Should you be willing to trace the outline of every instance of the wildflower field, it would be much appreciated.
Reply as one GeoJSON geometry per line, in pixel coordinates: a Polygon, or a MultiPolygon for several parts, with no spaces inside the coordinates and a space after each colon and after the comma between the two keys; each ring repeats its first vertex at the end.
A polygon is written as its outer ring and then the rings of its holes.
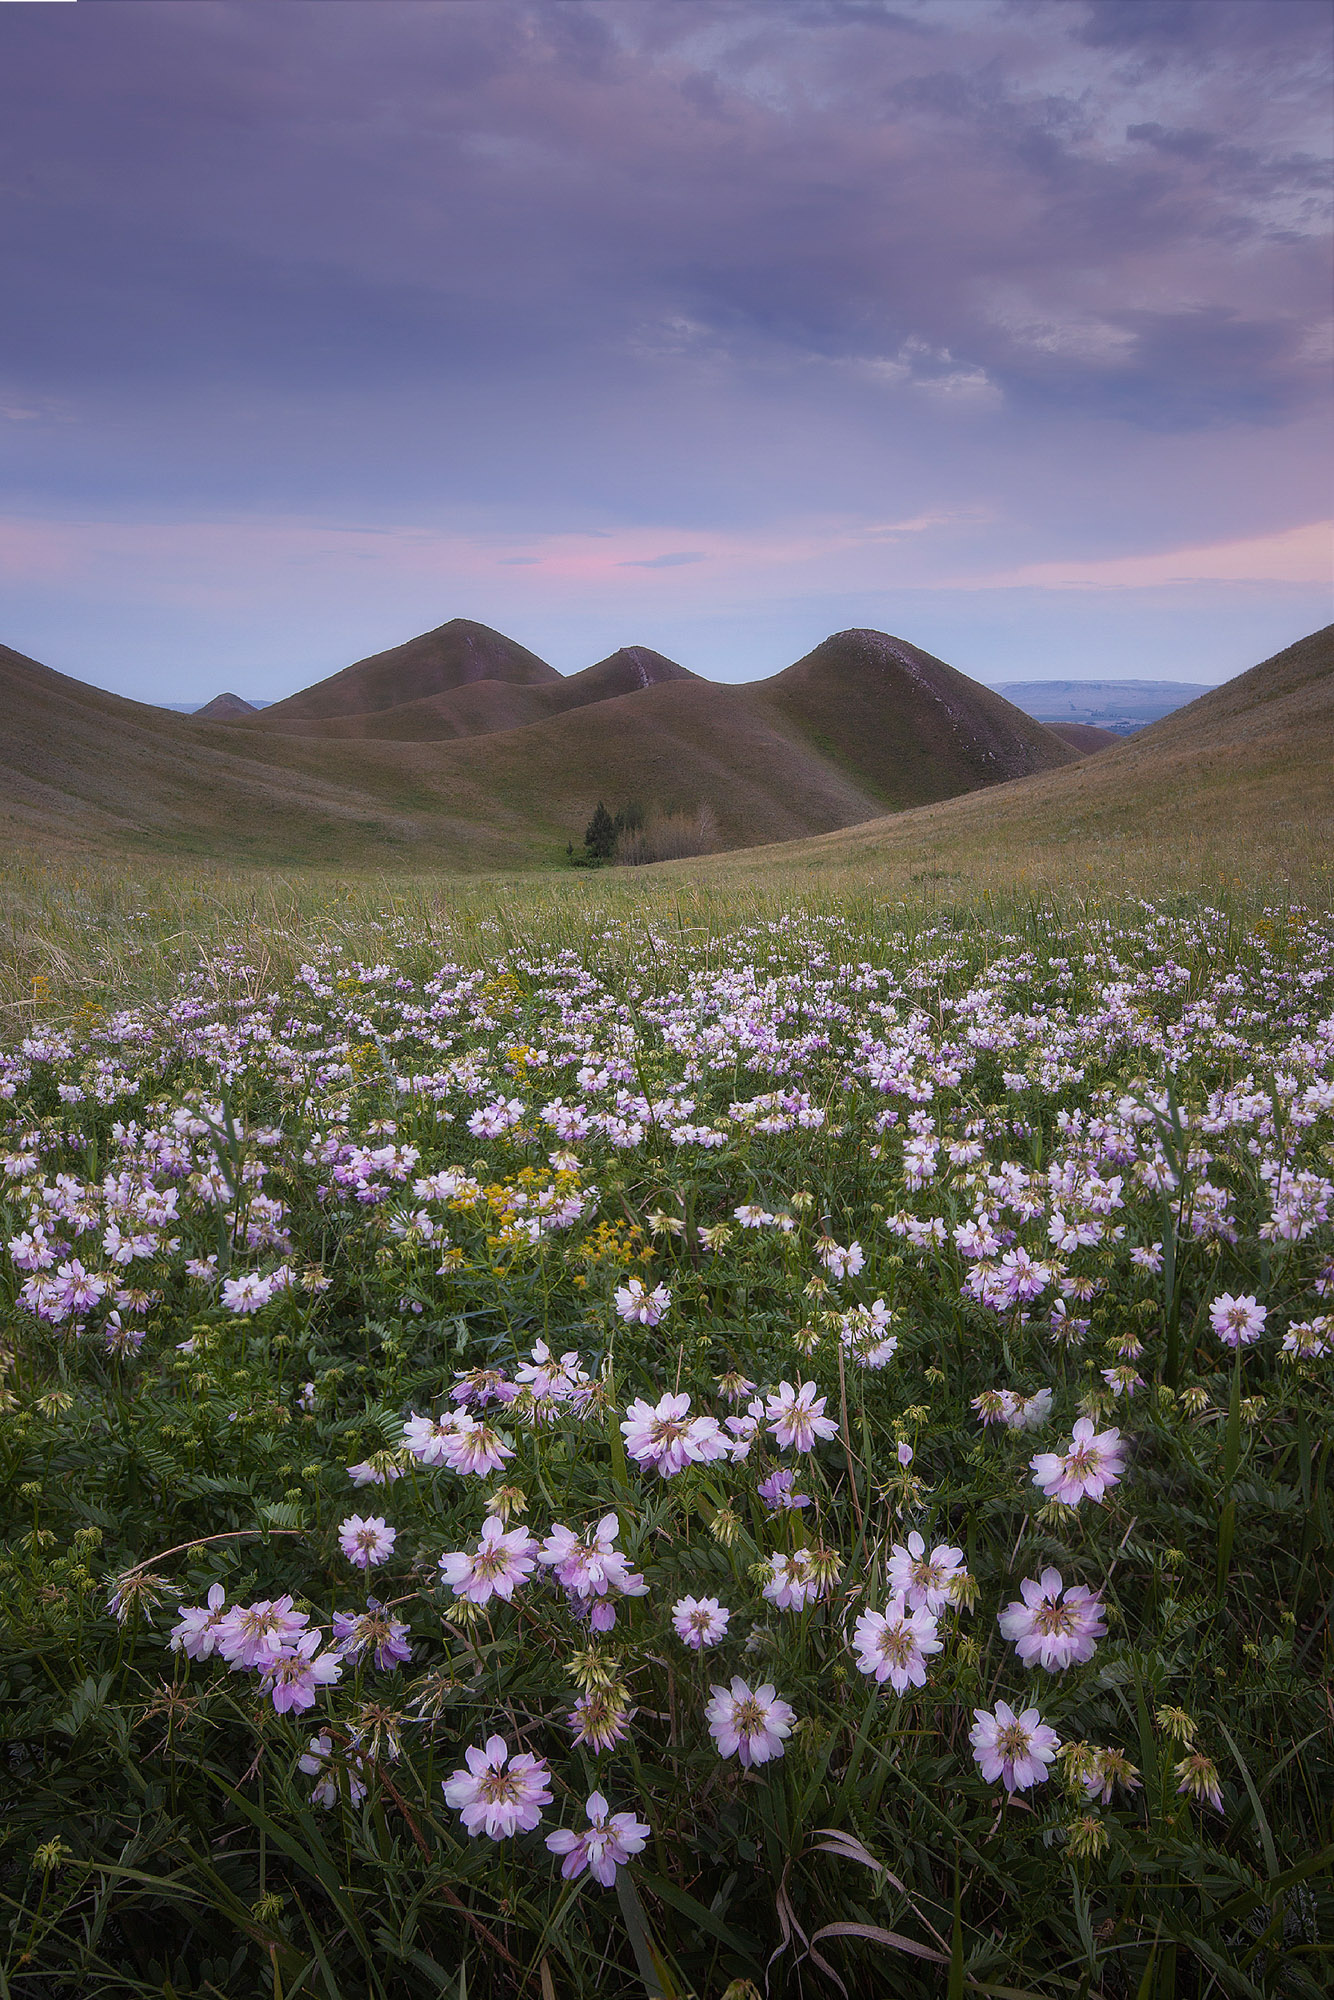
{"type": "Polygon", "coordinates": [[[155,993],[15,1011],[0,1057],[3,1831],[0,1835],[0,1996],[414,1996],[1043,1996],[1321,1996],[1334,1950],[1330,1455],[1334,1432],[1334,919],[1296,906],[1240,913],[1184,898],[1082,911],[797,913],[694,934],[644,916],[567,940],[385,913],[359,953],[313,926],[290,968],[216,944],[155,993]]]}

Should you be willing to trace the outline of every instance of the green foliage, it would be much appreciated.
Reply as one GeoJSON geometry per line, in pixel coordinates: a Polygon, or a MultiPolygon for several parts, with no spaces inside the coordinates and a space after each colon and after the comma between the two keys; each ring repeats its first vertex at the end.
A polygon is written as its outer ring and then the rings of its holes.
{"type": "MultiPolygon", "coordinates": [[[[1334,1787],[1326,1702],[1334,1589],[1329,1362],[1283,1360],[1274,1339],[1231,1355],[1209,1336],[1207,1305],[1219,1292],[1260,1294],[1275,1325],[1309,1317],[1330,1234],[1266,1239],[1268,1188],[1244,1142],[1226,1152],[1230,1234],[1190,1228],[1209,1093],[1273,1079],[1279,1024],[1253,1003],[1328,968],[1324,930],[1302,917],[1231,926],[1188,905],[1136,930],[1034,910],[1013,929],[966,914],[907,933],[878,916],[748,935],[586,933],[560,982],[548,966],[570,939],[476,934],[476,976],[459,935],[386,912],[373,954],[415,984],[404,1002],[320,934],[301,941],[327,992],[251,977],[258,953],[211,954],[190,1015],[172,991],[121,1044],[95,1019],[67,1024],[71,1052],[19,1081],[0,1151],[41,1134],[40,1181],[65,1173],[93,1186],[125,1154],[124,1128],[198,1117],[193,1173],[222,1176],[215,1204],[181,1179],[180,1243],[147,1263],[138,1357],[38,1321],[18,1304],[21,1273],[0,1264],[7,1358],[0,1421],[0,1688],[6,1749],[0,1865],[0,1996],[310,1994],[357,2000],[743,1992],[1039,1995],[1041,2000],[1315,2000],[1328,1987],[1334,1787]],[[1130,1203],[1126,1236],[1077,1253],[1093,1285],[1086,1341],[1054,1344],[1045,1316],[982,1310],[951,1241],[914,1250],[884,1220],[914,1207],[900,1128],[872,1129],[885,1100],[821,1051],[813,981],[841,1006],[871,966],[890,967],[922,1035],[956,1036],[955,1001],[1022,958],[1006,1018],[1068,1022],[1113,956],[1138,999],[1070,1075],[1005,1084],[1006,1051],[929,1100],[935,1119],[1006,1121],[992,1152],[1044,1173],[1075,1113],[1153,1099],[1175,1189],[1130,1203]],[[678,1086],[684,1060],[655,1023],[690,982],[743,963],[784,986],[771,1017],[814,1038],[800,1081],[825,1118],[771,1133],[727,1107],[784,1085],[738,1060],[688,1086],[726,1142],[700,1151],[651,1128],[638,1147],[578,1142],[580,1167],[556,1166],[534,1107],[573,1090],[532,1058],[562,1052],[570,988],[587,981],[595,1026],[648,1100],[678,1086]],[[618,1657],[636,1711],[627,1745],[604,1756],[570,1748],[571,1656],[591,1643],[549,1587],[456,1624],[435,1558],[475,1544],[486,1492],[520,1487],[534,1533],[616,1512],[622,1549],[649,1586],[596,1649],[618,1657]],[[168,1648],[179,1606],[293,1595],[320,1623],[366,1599],[336,1540],[348,1513],[387,1515],[400,1542],[370,1586],[410,1625],[411,1665],[378,1675],[364,1659],[306,1716],[278,1716],[252,1677],[168,1648]],[[681,1389],[712,1410],[726,1373],[815,1382],[843,1433],[797,1463],[812,1510],[769,1520],[753,1489],[773,1454],[658,1479],[627,1460],[618,1420],[629,1400],[681,1389]],[[493,1728],[550,1758],[557,1797],[544,1826],[577,1824],[593,1786],[652,1826],[649,1847],[613,1890],[563,1881],[537,1835],[499,1844],[466,1838],[440,1784],[493,1728]],[[403,1417],[441,1406],[457,1370],[517,1368],[538,1343],[578,1354],[594,1385],[593,1418],[503,1423],[516,1457],[481,1483],[402,1459],[403,1417]],[[858,1674],[846,1635],[859,1610],[884,1603],[884,1556],[912,1527],[964,1549],[980,1608],[946,1613],[947,1649],[902,1701],[858,1674]],[[1055,1437],[979,1428],[972,1400],[1001,1384],[1050,1389],[1061,1436],[1082,1408],[1134,1436],[1129,1474],[1101,1506],[1054,1514],[1032,1487],[1027,1461],[1055,1437]],[[1011,1801],[979,1777],[967,1747],[972,1711],[1024,1688],[1066,1740],[1118,1748],[1140,1779],[1104,1805],[1061,1776],[1011,1801]],[[995,1609],[1048,1563],[1105,1591],[1110,1631],[1091,1661],[1062,1676],[1018,1676],[995,1609]],[[772,1679],[799,1719],[783,1759],[748,1773],[718,1758],[702,1717],[709,1682],[772,1679]],[[416,1173],[460,1166],[462,1190],[432,1205],[401,1181],[372,1203],[336,1197],[320,1146],[334,1129],[420,1152],[416,1173]],[[763,1601],[752,1569],[776,1549],[819,1540],[840,1555],[838,1587],[796,1616],[763,1601]],[[184,1264],[212,1254],[231,1272],[290,1263],[297,1281],[242,1318],[184,1264]],[[736,1623],[716,1661],[682,1648],[668,1614],[684,1593],[729,1602],[736,1623]],[[860,1369],[839,1337],[844,1310],[884,1298],[900,1344],[888,1368],[860,1369]],[[1236,978],[1236,1049],[1198,1054],[1179,1023],[1220,980],[1236,978]],[[284,1206],[288,1248],[250,1246],[256,1162],[284,1206]],[[623,1322],[613,1296],[632,1273],[672,1295],[660,1326],[623,1322]],[[1133,1329],[1145,1388],[1115,1410],[1101,1372],[1133,1329]],[[338,1802],[321,1809],[298,1759],[327,1726],[338,1802]],[[823,1237],[866,1250],[856,1285],[830,1290],[818,1256],[823,1237]],[[484,1091],[439,1100],[422,1079],[471,1054],[484,1091]],[[490,1094],[524,1100],[523,1120],[488,1138],[465,1123],[490,1094]],[[1218,1766],[1222,1813],[1177,1788],[1193,1753],[1218,1766]],[[561,1195],[584,1205],[576,1225],[531,1239],[522,1222],[561,1195]],[[101,1099],[94,1079],[113,1048],[135,1089],[101,1099]],[[380,1458],[403,1477],[354,1490],[346,1467],[380,1458]],[[740,1204],[783,1215],[791,1229],[737,1227],[740,1204]],[[452,959],[451,1001],[420,983],[452,959]],[[1160,1270],[1128,1259],[1160,1240],[1160,1270]],[[1186,978],[1152,983],[1172,954],[1186,978]]],[[[0,1242],[28,1225],[32,1178],[0,1182],[0,1242]]],[[[966,1162],[927,1203],[961,1224],[974,1210],[966,1162]]],[[[1296,1134],[1307,1169],[1329,1173],[1327,1113],[1296,1134]]]]}

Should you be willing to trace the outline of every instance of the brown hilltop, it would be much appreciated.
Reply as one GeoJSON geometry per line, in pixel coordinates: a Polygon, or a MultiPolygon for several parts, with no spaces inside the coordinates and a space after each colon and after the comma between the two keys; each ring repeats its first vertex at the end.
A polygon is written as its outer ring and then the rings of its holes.
{"type": "Polygon", "coordinates": [[[360,661],[264,711],[265,724],[282,728],[287,721],[329,718],[378,712],[479,682],[496,681],[531,686],[560,681],[556,670],[514,641],[484,625],[458,618],[402,644],[360,661]]]}
{"type": "Polygon", "coordinates": [[[883,802],[898,809],[1059,766],[1071,760],[1068,746],[998,694],[903,639],[871,629],[855,628],[833,635],[788,669],[751,690],[883,802]]]}
{"type": "Polygon", "coordinates": [[[256,714],[186,718],[118,699],[11,654],[0,654],[0,705],[7,721],[0,762],[10,772],[4,808],[10,823],[79,839],[272,860],[408,860],[436,867],[490,867],[556,860],[601,799],[660,816],[706,815],[722,846],[745,847],[833,830],[1073,761],[1071,748],[994,693],[904,640],[865,630],[836,635],[784,672],[749,686],[712,684],[645,646],[628,646],[567,678],[490,629],[458,619],[256,714]]]}
{"type": "MultiPolygon", "coordinates": [[[[1016,880],[1060,886],[1116,881],[1135,890],[1175,869],[1181,879],[1210,885],[1293,869],[1313,874],[1316,895],[1327,895],[1328,854],[1334,851],[1334,626],[1327,626],[1129,737],[1063,768],[765,851],[769,868],[789,871],[794,893],[804,879],[846,869],[881,883],[912,869],[916,878],[991,887],[1016,880]]],[[[744,857],[721,855],[691,864],[712,878],[744,867],[744,857]]]]}
{"type": "Polygon", "coordinates": [[[194,712],[196,719],[209,720],[232,720],[259,712],[254,706],[230,691],[216,696],[194,712]]]}
{"type": "Polygon", "coordinates": [[[255,718],[257,727],[274,731],[350,739],[365,738],[425,742],[495,734],[543,721],[571,710],[674,680],[699,681],[699,677],[649,647],[623,647],[595,665],[570,676],[559,675],[535,685],[501,678],[486,678],[367,712],[318,713],[298,708],[305,695],[271,707],[255,718]]]}

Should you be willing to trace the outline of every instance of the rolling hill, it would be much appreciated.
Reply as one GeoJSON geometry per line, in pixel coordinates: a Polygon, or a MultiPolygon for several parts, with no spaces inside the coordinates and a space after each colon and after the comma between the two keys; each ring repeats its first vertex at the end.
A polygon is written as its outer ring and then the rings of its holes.
{"type": "Polygon", "coordinates": [[[255,706],[231,692],[224,692],[192,712],[199,720],[233,720],[259,712],[255,706]]]}
{"type": "Polygon", "coordinates": [[[387,707],[363,712],[294,712],[288,703],[276,704],[265,711],[260,727],[282,733],[408,741],[434,741],[502,732],[672,680],[698,681],[699,677],[650,649],[638,646],[623,648],[578,674],[535,683],[499,678],[483,678],[387,707]]]}
{"type": "MultiPolygon", "coordinates": [[[[796,894],[802,882],[843,872],[886,886],[896,880],[944,882],[953,893],[970,884],[982,888],[1025,882],[1077,890],[1082,885],[1162,883],[1167,875],[1194,883],[1281,878],[1285,870],[1328,897],[1334,848],[1334,626],[1328,626],[1095,756],[1014,782],[765,851],[766,874],[789,879],[796,894]]],[[[690,864],[720,882],[746,866],[743,856],[717,855],[690,864]]]]}
{"type": "Polygon", "coordinates": [[[470,620],[456,619],[400,645],[365,659],[263,711],[278,729],[300,719],[323,718],[381,711],[478,682],[501,681],[533,686],[560,681],[556,670],[523,647],[490,628],[470,620]]]}
{"type": "Polygon", "coordinates": [[[901,640],[863,631],[840,634],[771,680],[739,687],[710,683],[643,647],[625,648],[568,680],[490,629],[456,620],[253,715],[203,720],[121,700],[0,648],[0,764],[4,821],[47,838],[272,861],[403,862],[471,869],[552,862],[582,830],[599,798],[654,814],[709,812],[720,846],[743,846],[802,837],[1070,761],[1074,752],[995,694],[901,640]]]}

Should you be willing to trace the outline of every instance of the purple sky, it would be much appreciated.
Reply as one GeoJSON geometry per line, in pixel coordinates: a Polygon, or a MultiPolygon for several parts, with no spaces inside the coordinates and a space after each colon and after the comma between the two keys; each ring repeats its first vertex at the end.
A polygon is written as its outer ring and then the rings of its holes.
{"type": "Polygon", "coordinates": [[[0,639],[81,678],[150,700],[279,695],[456,614],[494,624],[568,671],[624,643],[647,643],[718,679],[747,679],[780,669],[831,630],[864,623],[899,632],[983,680],[1106,675],[1221,680],[1331,618],[1328,179],[1332,14],[1320,0],[201,0],[82,0],[0,6],[0,639]]]}

